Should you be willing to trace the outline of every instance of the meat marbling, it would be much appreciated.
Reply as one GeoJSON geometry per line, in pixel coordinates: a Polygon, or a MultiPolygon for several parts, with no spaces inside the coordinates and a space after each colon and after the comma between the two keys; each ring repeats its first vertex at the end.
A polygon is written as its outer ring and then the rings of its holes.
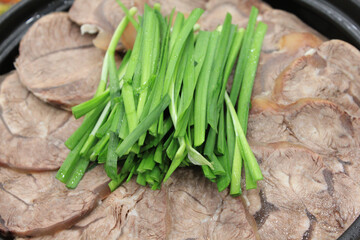
{"type": "Polygon", "coordinates": [[[355,94],[358,90],[359,81],[359,51],[348,44],[338,40],[333,40],[321,44],[318,48],[309,50],[304,56],[298,58],[283,71],[276,80],[272,92],[265,97],[259,96],[252,99],[252,107],[249,118],[248,138],[253,144],[253,149],[257,157],[264,175],[264,181],[259,182],[259,190],[246,191],[249,209],[257,221],[260,236],[266,239],[335,239],[341,235],[360,214],[359,203],[359,185],[360,179],[358,175],[360,162],[359,141],[359,122],[357,98],[355,94]],[[291,221],[296,218],[296,223],[291,221]]]}
{"type": "Polygon", "coordinates": [[[254,86],[253,95],[268,95],[274,87],[274,81],[280,72],[284,70],[288,64],[298,57],[303,55],[309,49],[319,46],[325,38],[305,24],[293,14],[280,10],[272,9],[265,12],[259,16],[259,20],[264,21],[268,26],[268,30],[266,35],[264,41],[257,71],[254,86]]]}
{"type": "Polygon", "coordinates": [[[360,210],[360,184],[354,181],[345,173],[341,167],[335,168],[339,163],[331,156],[317,154],[305,147],[285,142],[279,142],[271,144],[251,146],[261,166],[264,177],[263,181],[258,182],[258,189],[246,191],[244,195],[248,202],[249,210],[254,216],[262,239],[335,239],[358,217],[360,210]]]}
{"type": "Polygon", "coordinates": [[[269,100],[258,98],[253,100],[253,107],[250,114],[248,129],[249,129],[248,137],[251,141],[268,143],[282,141],[286,141],[300,143],[320,153],[340,153],[349,149],[354,149],[360,147],[360,137],[359,120],[352,117],[344,111],[336,104],[327,100],[319,99],[301,99],[290,105],[279,105],[269,100]]]}
{"type": "Polygon", "coordinates": [[[309,51],[308,54],[297,59],[283,71],[275,81],[275,86],[271,97],[276,101],[283,104],[288,104],[293,102],[300,98],[308,97],[315,98],[321,98],[328,99],[338,104],[346,111],[355,116],[360,116],[360,101],[358,96],[360,95],[360,66],[357,64],[360,60],[360,54],[359,50],[349,44],[339,40],[333,40],[322,43],[318,48],[309,51]]]}
{"type": "Polygon", "coordinates": [[[41,101],[21,85],[16,72],[11,72],[0,84],[0,137],[2,141],[0,145],[0,165],[4,165],[10,167],[22,170],[33,171],[53,170],[59,168],[68,153],[68,151],[64,144],[67,138],[79,127],[81,120],[75,120],[69,112],[54,107],[41,101]]]}

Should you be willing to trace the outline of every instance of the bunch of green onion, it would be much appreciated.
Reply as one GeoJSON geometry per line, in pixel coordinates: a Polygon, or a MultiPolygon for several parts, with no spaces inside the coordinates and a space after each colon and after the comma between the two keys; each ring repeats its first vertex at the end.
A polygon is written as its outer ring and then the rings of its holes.
{"type": "Polygon", "coordinates": [[[179,11],[172,26],[174,11],[167,17],[160,15],[160,5],[156,5],[152,8],[146,5],[144,15],[135,20],[136,8],[126,9],[122,3],[118,1],[126,15],[117,28],[105,55],[100,83],[94,98],[72,108],[75,118],[85,116],[82,124],[64,144],[71,150],[55,177],[69,188],[75,188],[87,170],[96,164],[104,164],[105,171],[111,180],[109,186],[112,191],[125,181],[129,181],[135,174],[137,183],[144,186],[148,185],[153,189],[159,189],[177,168],[195,165],[200,165],[205,176],[218,185],[218,190],[222,191],[230,185],[230,194],[235,195],[241,194],[241,176],[243,165],[246,178],[246,189],[256,188],[256,182],[264,178],[246,139],[247,122],[252,89],[262,44],[267,28],[266,24],[260,22],[256,24],[258,10],[253,6],[246,30],[231,23],[231,15],[227,14],[223,24],[213,31],[200,31],[197,22],[203,12],[202,8],[193,10],[187,19],[179,11]],[[115,65],[115,49],[129,21],[135,27],[137,34],[133,49],[127,51],[120,66],[115,65]],[[234,76],[230,96],[225,89],[234,68],[234,76]],[[237,103],[237,111],[233,108],[237,103]]]}

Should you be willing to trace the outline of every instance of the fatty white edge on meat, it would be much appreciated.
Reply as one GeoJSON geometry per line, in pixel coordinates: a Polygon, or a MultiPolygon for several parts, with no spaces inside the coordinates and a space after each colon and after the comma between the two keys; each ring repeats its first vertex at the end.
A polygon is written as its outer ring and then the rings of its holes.
{"type": "Polygon", "coordinates": [[[305,56],[313,55],[316,51],[316,49],[312,48],[308,50],[304,55],[305,56]]]}
{"type": "Polygon", "coordinates": [[[83,35],[88,33],[89,34],[95,34],[99,32],[99,28],[95,25],[91,24],[83,24],[82,26],[81,24],[80,31],[81,29],[81,34],[83,35]]]}
{"type": "Polygon", "coordinates": [[[248,199],[246,194],[243,194],[242,197],[246,205],[246,207],[249,207],[250,205],[250,201],[248,199]]]}

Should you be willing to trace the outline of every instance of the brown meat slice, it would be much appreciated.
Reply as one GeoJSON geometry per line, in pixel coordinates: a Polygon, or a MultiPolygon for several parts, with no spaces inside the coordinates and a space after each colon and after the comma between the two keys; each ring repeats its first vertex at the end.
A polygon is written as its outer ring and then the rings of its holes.
{"type": "MultiPolygon", "coordinates": [[[[116,1],[112,0],[94,0],[90,1],[84,0],[76,0],[72,6],[69,11],[69,15],[70,19],[76,23],[81,26],[81,33],[97,34],[96,38],[93,40],[93,44],[97,47],[101,49],[106,50],[108,45],[110,42],[113,33],[120,22],[125,15],[123,11],[116,1]]],[[[126,0],[121,2],[123,2],[127,8],[131,7],[134,1],[126,0]]],[[[122,45],[119,45],[119,48],[122,48],[122,45]]]]}
{"type": "Polygon", "coordinates": [[[309,52],[308,54],[297,59],[282,72],[275,82],[272,98],[279,103],[286,104],[294,102],[299,99],[304,97],[328,99],[338,104],[351,115],[360,117],[360,101],[358,97],[360,94],[360,52],[354,47],[349,44],[339,40],[332,40],[324,43],[317,48],[309,52]]]}
{"type": "MultiPolygon", "coordinates": [[[[270,52],[279,50],[279,47],[282,45],[283,37],[293,33],[310,33],[322,40],[325,40],[325,38],[317,32],[310,27],[304,23],[297,17],[295,15],[285,11],[276,9],[273,9],[266,11],[258,17],[258,20],[265,22],[268,26],[268,31],[263,43],[263,47],[262,50],[266,52],[270,52]]],[[[292,44],[300,44],[293,40],[292,44]]]]}
{"type": "Polygon", "coordinates": [[[55,178],[55,172],[33,173],[21,173],[5,168],[0,168],[0,233],[10,234],[14,234],[18,236],[37,236],[52,233],[58,230],[70,227],[99,204],[99,201],[109,194],[109,189],[107,185],[108,178],[102,166],[99,166],[86,173],[83,179],[75,190],[70,190],[62,183],[55,178]]]}
{"type": "Polygon", "coordinates": [[[68,230],[61,231],[51,236],[45,236],[37,239],[153,239],[172,239],[176,240],[185,239],[256,239],[257,237],[252,217],[248,216],[240,197],[236,198],[229,196],[228,192],[219,193],[215,185],[204,178],[199,170],[179,169],[173,175],[161,191],[155,191],[140,186],[133,180],[121,186],[114,192],[97,208],[88,216],[68,230]]]}
{"type": "Polygon", "coordinates": [[[252,226],[252,222],[247,217],[247,213],[243,206],[242,201],[240,197],[235,198],[229,195],[228,189],[219,194],[216,186],[203,177],[201,172],[185,170],[178,170],[170,180],[166,188],[168,196],[169,222],[167,239],[257,239],[257,234],[252,226]]]}
{"type": "Polygon", "coordinates": [[[58,232],[52,235],[34,238],[37,239],[110,239],[155,239],[164,239],[166,233],[165,224],[166,202],[166,196],[165,191],[154,191],[137,184],[135,180],[131,180],[130,182],[122,185],[107,198],[88,216],[84,218],[69,229],[58,232]]]}
{"type": "Polygon", "coordinates": [[[267,99],[258,98],[253,100],[252,104],[252,108],[249,119],[248,132],[248,137],[251,141],[268,143],[282,141],[288,141],[302,144],[319,153],[337,153],[346,152],[350,149],[355,149],[359,147],[360,143],[360,136],[358,120],[353,118],[332,102],[326,100],[316,99],[303,99],[299,100],[293,104],[285,106],[279,105],[267,99]]]}
{"type": "Polygon", "coordinates": [[[55,108],[41,101],[21,85],[16,72],[11,72],[3,81],[0,87],[0,137],[2,141],[0,145],[0,164],[10,167],[22,170],[33,171],[54,170],[59,168],[68,153],[68,151],[64,144],[65,141],[80,124],[81,120],[75,120],[69,112],[55,108]]]}
{"type": "Polygon", "coordinates": [[[86,35],[82,36],[79,32],[79,29],[69,21],[68,14],[63,12],[56,12],[44,16],[35,23],[28,31],[23,38],[19,48],[20,54],[25,56],[20,56],[32,61],[50,54],[58,52],[65,49],[73,49],[90,47],[92,39],[90,36],[86,35]]]}
{"type": "MultiPolygon", "coordinates": [[[[253,89],[253,96],[262,95],[270,95],[274,87],[275,80],[284,69],[295,59],[305,54],[309,49],[314,48],[321,44],[322,40],[317,36],[309,32],[292,32],[282,36],[275,46],[278,48],[275,50],[269,50],[263,49],[261,53],[253,89]]],[[[281,35],[282,32],[278,33],[273,33],[270,27],[265,39],[269,38],[273,35],[281,35]]],[[[270,41],[268,42],[264,42],[263,46],[265,48],[273,43],[270,41]]],[[[273,25],[268,23],[269,26],[273,25]]]]}
{"type": "Polygon", "coordinates": [[[257,222],[260,236],[264,239],[335,239],[344,232],[360,213],[360,186],[342,171],[336,171],[327,165],[337,161],[331,157],[319,155],[306,148],[288,143],[278,143],[274,144],[252,146],[259,163],[265,179],[258,183],[258,189],[248,191],[244,194],[248,202],[249,210],[254,216],[257,222]]]}
{"type": "Polygon", "coordinates": [[[359,176],[360,168],[360,162],[358,157],[360,154],[360,149],[358,148],[351,148],[353,149],[348,149],[348,151],[344,151],[336,155],[336,158],[338,161],[342,166],[341,167],[345,170],[343,170],[347,175],[353,179],[353,181],[359,183],[360,181],[360,174],[359,176]]]}
{"type": "Polygon", "coordinates": [[[266,11],[259,16],[258,20],[264,21],[269,26],[263,44],[254,86],[253,95],[269,95],[274,87],[274,79],[295,59],[303,55],[310,49],[319,46],[325,38],[305,24],[294,15],[284,11],[275,9],[266,11]]]}
{"type": "MultiPolygon", "coordinates": [[[[94,25],[95,29],[88,29],[87,31],[91,34],[96,33],[99,29],[103,29],[104,31],[113,32],[117,26],[123,16],[121,12],[121,8],[119,6],[116,1],[98,0],[94,0],[90,1],[86,0],[76,0],[73,4],[69,11],[69,18],[74,22],[81,26],[87,24],[94,25]],[[102,14],[101,10],[97,12],[97,8],[104,3],[111,4],[114,9],[113,14],[118,14],[116,22],[110,22],[105,20],[107,20],[105,16],[98,16],[95,14],[102,14]],[[100,21],[103,20],[103,22],[100,21]]],[[[110,18],[114,20],[114,17],[110,18]]],[[[123,3],[127,3],[126,1],[123,3]]]]}
{"type": "Polygon", "coordinates": [[[16,65],[21,82],[36,96],[49,103],[60,106],[66,109],[91,98],[95,92],[100,78],[102,64],[104,53],[92,45],[92,37],[85,35],[81,35],[78,27],[69,20],[67,13],[53,13],[43,17],[33,25],[25,35],[20,44],[20,56],[16,61],[16,65]]]}

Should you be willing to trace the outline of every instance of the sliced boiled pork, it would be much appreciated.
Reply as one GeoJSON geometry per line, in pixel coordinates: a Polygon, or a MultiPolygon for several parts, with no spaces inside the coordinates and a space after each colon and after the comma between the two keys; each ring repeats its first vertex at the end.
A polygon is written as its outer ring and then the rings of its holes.
{"type": "Polygon", "coordinates": [[[41,237],[36,239],[128,239],[136,240],[149,239],[157,240],[170,239],[178,240],[182,239],[210,239],[214,240],[231,239],[258,239],[254,220],[248,214],[244,207],[240,197],[236,198],[230,196],[227,191],[219,193],[215,184],[211,183],[203,177],[199,170],[180,169],[171,176],[168,182],[159,192],[140,186],[133,180],[121,186],[114,192],[97,208],[87,217],[70,228],[50,236],[41,237]]]}
{"type": "Polygon", "coordinates": [[[327,100],[317,99],[301,99],[290,105],[279,105],[269,100],[257,98],[253,100],[253,108],[250,114],[248,129],[249,129],[248,137],[251,141],[268,143],[282,141],[287,141],[296,143],[300,143],[320,153],[327,153],[336,154],[349,151],[360,147],[360,129],[359,120],[352,117],[336,104],[327,100]]]}
{"type": "Polygon", "coordinates": [[[271,97],[276,101],[283,104],[288,104],[305,97],[316,98],[321,98],[330,100],[338,104],[346,111],[350,114],[359,117],[360,115],[360,102],[359,98],[360,92],[360,67],[358,63],[360,62],[360,54],[359,50],[349,44],[339,40],[333,40],[322,43],[318,48],[309,51],[308,54],[297,59],[283,71],[275,81],[275,86],[271,97]]]}
{"type": "Polygon", "coordinates": [[[185,169],[181,170],[179,169],[169,181],[166,187],[168,203],[168,223],[167,227],[168,231],[167,239],[212,239],[216,240],[227,239],[257,239],[256,227],[253,226],[253,220],[247,216],[247,212],[244,208],[241,197],[235,198],[229,195],[229,190],[219,193],[215,184],[208,181],[200,171],[185,169]]]}
{"type": "Polygon", "coordinates": [[[254,216],[258,226],[259,234],[262,239],[337,239],[352,223],[358,216],[360,212],[360,184],[352,180],[341,168],[335,169],[328,165],[336,165],[336,160],[330,156],[316,154],[307,148],[285,142],[265,145],[253,145],[253,150],[260,164],[264,177],[263,181],[258,182],[258,189],[247,191],[244,195],[248,201],[249,210],[254,216]]]}
{"type": "Polygon", "coordinates": [[[34,95],[47,102],[61,107],[67,109],[82,102],[91,98],[95,92],[100,78],[102,62],[103,62],[104,52],[94,47],[92,43],[92,38],[88,35],[81,35],[80,30],[77,25],[70,21],[67,13],[53,13],[43,17],[33,25],[25,35],[20,44],[20,55],[16,62],[16,66],[21,81],[34,95]]]}
{"type": "Polygon", "coordinates": [[[0,168],[0,233],[9,234],[14,234],[18,236],[37,236],[51,233],[71,226],[97,206],[101,200],[109,194],[108,182],[108,178],[102,166],[99,166],[86,173],[83,179],[75,190],[70,190],[62,183],[55,179],[56,172],[32,173],[20,173],[7,168],[0,168]]]}
{"type": "Polygon", "coordinates": [[[359,107],[355,93],[358,89],[359,69],[358,59],[360,55],[358,50],[344,42],[333,40],[321,44],[318,48],[311,49],[303,56],[297,59],[285,69],[275,81],[273,90],[265,97],[255,97],[252,102],[252,108],[249,116],[248,139],[253,143],[253,149],[258,160],[264,176],[264,181],[259,181],[259,189],[247,191],[246,196],[249,210],[254,216],[258,226],[260,236],[266,239],[337,239],[360,214],[359,193],[359,176],[358,172],[360,168],[359,133],[360,122],[358,114],[359,107]]]}
{"type": "MultiPolygon", "coordinates": [[[[93,43],[96,47],[101,49],[106,50],[111,40],[113,33],[120,22],[125,15],[121,8],[115,0],[94,0],[90,1],[84,0],[76,0],[69,11],[69,15],[70,19],[76,23],[81,26],[81,31],[84,35],[86,33],[93,34],[97,34],[96,38],[93,39],[93,43]]],[[[129,9],[134,2],[127,0],[121,2],[129,9]]],[[[118,48],[124,48],[124,45],[119,45],[118,48]]],[[[124,33],[130,33],[128,31],[124,33]]]]}
{"type": "Polygon", "coordinates": [[[268,30],[263,43],[262,50],[259,61],[258,69],[256,75],[256,79],[254,86],[253,95],[269,95],[274,87],[274,80],[293,60],[302,55],[307,51],[320,45],[325,38],[302,22],[299,18],[292,14],[281,10],[271,9],[260,15],[258,19],[265,22],[268,26],[268,30]]]}
{"type": "Polygon", "coordinates": [[[13,72],[5,77],[0,86],[0,137],[1,141],[0,146],[0,165],[3,165],[21,170],[34,171],[54,170],[59,168],[69,152],[64,144],[67,138],[78,128],[82,120],[75,120],[69,112],[54,107],[41,101],[21,85],[16,72],[13,72]]]}

